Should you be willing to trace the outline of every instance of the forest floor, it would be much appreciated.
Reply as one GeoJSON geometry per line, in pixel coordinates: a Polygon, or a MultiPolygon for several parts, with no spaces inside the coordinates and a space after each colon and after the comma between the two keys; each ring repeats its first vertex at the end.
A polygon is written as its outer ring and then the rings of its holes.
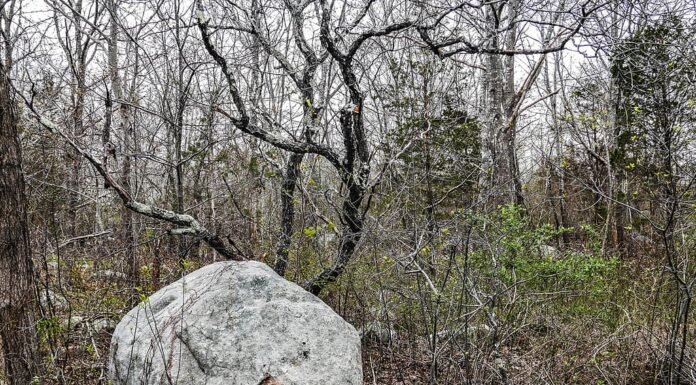
{"type": "MultiPolygon", "coordinates": [[[[467,384],[494,383],[532,383],[605,384],[651,384],[659,370],[655,365],[656,346],[666,339],[666,335],[659,332],[650,334],[645,323],[629,320],[612,329],[601,323],[593,315],[569,319],[553,315],[543,319],[543,323],[523,325],[511,333],[495,352],[482,347],[486,342],[485,338],[474,341],[457,341],[437,348],[437,357],[433,359],[431,343],[425,337],[403,332],[385,340],[366,338],[363,342],[363,371],[365,384],[404,385],[456,383],[467,384]],[[619,377],[625,380],[612,381],[619,377]]],[[[42,318],[37,324],[41,346],[46,358],[44,384],[77,384],[86,385],[107,384],[108,359],[111,334],[120,318],[139,301],[166,283],[175,281],[181,275],[175,262],[163,267],[157,285],[152,284],[152,271],[144,266],[141,270],[141,284],[134,292],[127,288],[131,286],[117,266],[107,261],[98,262],[76,259],[62,261],[50,258],[37,264],[41,274],[42,318]]],[[[186,268],[192,270],[198,265],[193,263],[186,268]]],[[[696,333],[696,325],[692,325],[691,333],[696,333]]],[[[347,319],[355,318],[348,314],[347,319]]]]}

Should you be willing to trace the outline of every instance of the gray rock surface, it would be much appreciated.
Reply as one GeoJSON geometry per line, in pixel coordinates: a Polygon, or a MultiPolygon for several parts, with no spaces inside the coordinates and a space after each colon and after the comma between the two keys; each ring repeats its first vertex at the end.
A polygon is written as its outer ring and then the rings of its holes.
{"type": "Polygon", "coordinates": [[[117,325],[115,321],[111,319],[107,318],[100,318],[91,322],[91,326],[92,330],[96,333],[98,333],[105,330],[107,331],[115,329],[116,325],[117,325]]]}
{"type": "Polygon", "coordinates": [[[125,280],[128,278],[126,274],[122,272],[116,271],[109,269],[105,269],[107,270],[101,270],[97,271],[94,273],[94,277],[98,279],[113,280],[125,280]]]}
{"type": "Polygon", "coordinates": [[[46,290],[42,288],[40,291],[40,302],[42,307],[45,308],[52,306],[54,310],[59,311],[63,311],[69,309],[69,304],[67,299],[62,295],[50,289],[46,290]]]}
{"type": "Polygon", "coordinates": [[[362,371],[359,336],[356,330],[319,299],[296,285],[281,278],[266,265],[258,262],[237,262],[227,261],[209,265],[160,290],[127,314],[117,326],[112,337],[109,367],[109,375],[114,384],[258,385],[265,384],[296,385],[362,385],[362,371]]]}

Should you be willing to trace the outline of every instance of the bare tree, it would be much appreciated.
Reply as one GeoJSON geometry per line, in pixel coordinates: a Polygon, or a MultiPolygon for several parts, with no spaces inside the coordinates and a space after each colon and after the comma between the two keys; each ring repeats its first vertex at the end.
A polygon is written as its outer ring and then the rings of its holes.
{"type": "Polygon", "coordinates": [[[4,62],[0,67],[0,214],[3,219],[0,223],[0,294],[0,355],[1,359],[0,372],[10,384],[29,384],[38,371],[37,338],[35,331],[36,292],[26,207],[24,176],[22,172],[22,154],[20,146],[16,108],[7,68],[4,62]]]}

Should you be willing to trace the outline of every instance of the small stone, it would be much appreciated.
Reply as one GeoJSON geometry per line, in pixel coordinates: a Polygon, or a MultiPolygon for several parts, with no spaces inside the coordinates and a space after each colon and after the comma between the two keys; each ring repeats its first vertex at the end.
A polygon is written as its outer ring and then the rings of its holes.
{"type": "Polygon", "coordinates": [[[49,289],[48,290],[42,289],[40,291],[40,301],[42,308],[48,308],[50,304],[55,311],[61,311],[69,309],[69,304],[67,300],[64,296],[49,289]]]}
{"type": "Polygon", "coordinates": [[[116,323],[114,320],[106,318],[101,318],[92,322],[91,325],[94,332],[97,333],[101,332],[103,330],[111,331],[112,330],[116,327],[116,323]]]}
{"type": "Polygon", "coordinates": [[[124,280],[128,277],[125,273],[112,270],[108,269],[104,270],[95,272],[95,277],[100,279],[113,280],[124,280]]]}
{"type": "Polygon", "coordinates": [[[77,315],[73,315],[68,319],[64,319],[62,322],[64,327],[66,328],[71,327],[69,328],[74,329],[78,327],[83,323],[84,319],[84,317],[77,315]]]}

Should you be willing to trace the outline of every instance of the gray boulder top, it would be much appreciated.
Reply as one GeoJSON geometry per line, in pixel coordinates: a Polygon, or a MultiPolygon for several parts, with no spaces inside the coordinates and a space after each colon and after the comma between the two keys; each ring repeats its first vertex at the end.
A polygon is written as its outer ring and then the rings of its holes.
{"type": "Polygon", "coordinates": [[[157,292],[129,312],[116,327],[112,338],[109,365],[109,375],[114,384],[155,384],[262,385],[362,385],[362,371],[359,335],[355,329],[318,298],[279,276],[264,263],[224,261],[205,266],[157,292]]]}

